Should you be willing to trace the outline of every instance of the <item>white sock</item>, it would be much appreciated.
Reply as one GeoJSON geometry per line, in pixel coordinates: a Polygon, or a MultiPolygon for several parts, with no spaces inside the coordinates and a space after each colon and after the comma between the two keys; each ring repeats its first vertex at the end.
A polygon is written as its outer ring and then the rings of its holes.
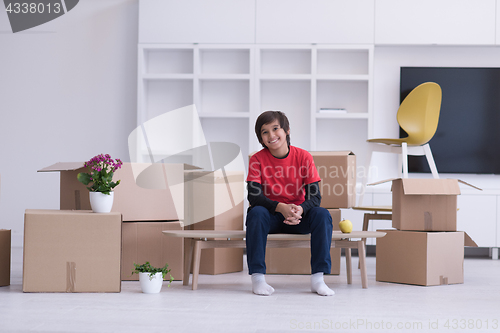
{"type": "Polygon", "coordinates": [[[335,294],[335,292],[326,285],[323,278],[323,272],[317,272],[319,273],[312,274],[311,277],[311,291],[316,293],[322,296],[331,296],[335,294]]]}
{"type": "Polygon", "coordinates": [[[253,293],[259,295],[268,296],[272,294],[275,291],[274,288],[267,284],[265,280],[265,275],[261,273],[255,273],[251,275],[252,285],[252,289],[253,293]]]}

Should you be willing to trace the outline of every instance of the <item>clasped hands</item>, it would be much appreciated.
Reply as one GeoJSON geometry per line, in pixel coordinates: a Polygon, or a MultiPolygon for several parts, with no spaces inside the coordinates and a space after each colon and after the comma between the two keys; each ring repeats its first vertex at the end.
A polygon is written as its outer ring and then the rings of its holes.
{"type": "Polygon", "coordinates": [[[303,210],[301,206],[293,204],[289,204],[279,203],[276,208],[276,211],[280,212],[285,218],[286,219],[282,222],[289,225],[298,225],[301,221],[303,210]]]}

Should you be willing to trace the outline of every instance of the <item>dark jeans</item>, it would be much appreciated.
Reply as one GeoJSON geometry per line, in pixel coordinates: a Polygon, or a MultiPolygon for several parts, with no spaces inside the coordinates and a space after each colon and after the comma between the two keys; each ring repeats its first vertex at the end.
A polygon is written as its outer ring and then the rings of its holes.
{"type": "Polygon", "coordinates": [[[271,214],[268,209],[261,206],[255,206],[248,212],[246,222],[246,238],[247,260],[249,270],[249,274],[258,273],[266,274],[265,254],[267,235],[275,233],[304,234],[311,233],[311,268],[312,274],[322,272],[329,275],[331,271],[331,265],[330,250],[332,235],[332,219],[330,213],[325,208],[315,207],[309,210],[298,225],[291,226],[283,223],[284,219],[282,213],[271,214]]]}

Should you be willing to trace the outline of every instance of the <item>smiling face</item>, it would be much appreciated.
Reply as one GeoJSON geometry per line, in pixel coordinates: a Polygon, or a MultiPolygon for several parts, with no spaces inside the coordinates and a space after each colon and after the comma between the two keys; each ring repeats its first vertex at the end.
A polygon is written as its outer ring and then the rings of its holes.
{"type": "Polygon", "coordinates": [[[273,156],[280,158],[285,156],[288,152],[288,146],[286,136],[289,135],[290,131],[289,129],[287,133],[280,125],[279,121],[277,119],[272,122],[262,125],[260,133],[262,142],[269,150],[273,156]]]}

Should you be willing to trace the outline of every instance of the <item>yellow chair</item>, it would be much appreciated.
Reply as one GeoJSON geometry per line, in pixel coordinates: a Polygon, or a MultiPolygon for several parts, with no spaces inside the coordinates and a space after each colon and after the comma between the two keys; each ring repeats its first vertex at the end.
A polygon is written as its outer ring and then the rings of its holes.
{"type": "Polygon", "coordinates": [[[374,144],[370,147],[366,172],[366,176],[363,181],[362,192],[357,206],[362,206],[363,195],[365,190],[371,163],[372,156],[374,151],[393,153],[399,154],[399,172],[401,177],[401,168],[403,173],[402,178],[408,178],[408,155],[422,156],[425,155],[431,171],[434,178],[440,178],[428,143],[434,135],[437,129],[441,105],[442,93],[441,87],[437,83],[431,82],[427,82],[421,84],[413,89],[403,101],[400,106],[397,113],[397,120],[402,129],[409,135],[405,138],[393,139],[386,138],[378,139],[370,139],[367,141],[374,144]]]}

